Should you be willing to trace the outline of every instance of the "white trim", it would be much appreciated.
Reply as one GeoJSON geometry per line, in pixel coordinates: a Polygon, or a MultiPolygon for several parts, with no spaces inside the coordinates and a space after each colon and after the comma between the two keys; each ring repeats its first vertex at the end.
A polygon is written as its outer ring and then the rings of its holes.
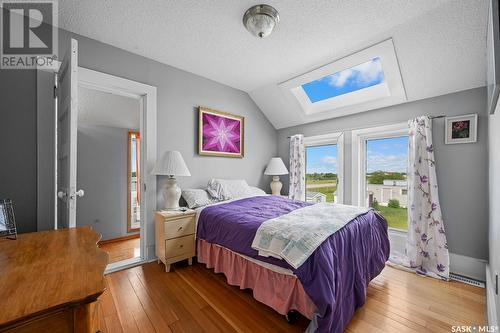
{"type": "Polygon", "coordinates": [[[106,268],[104,274],[107,274],[115,272],[121,270],[133,267],[138,266],[150,261],[146,260],[145,260],[140,257],[136,257],[138,258],[132,258],[120,261],[119,262],[109,263],[106,268]]]}
{"type": "Polygon", "coordinates": [[[142,174],[141,185],[144,195],[141,196],[141,215],[142,221],[140,233],[141,238],[141,258],[138,258],[138,262],[123,261],[109,266],[107,272],[111,270],[118,270],[117,265],[122,268],[128,266],[132,266],[138,263],[142,263],[149,259],[148,234],[149,230],[154,230],[154,212],[156,209],[156,177],[150,173],[156,163],[157,155],[157,88],[152,86],[123,78],[80,67],[79,70],[79,86],[90,88],[123,96],[135,98],[140,100],[141,113],[140,122],[141,144],[141,151],[145,158],[141,158],[141,166],[142,174]]]}
{"type": "Polygon", "coordinates": [[[352,205],[363,206],[365,205],[365,199],[364,194],[366,187],[366,141],[372,139],[378,139],[396,137],[408,135],[408,129],[406,121],[405,123],[399,123],[354,130],[352,132],[352,139],[351,143],[352,155],[352,176],[351,180],[352,194],[351,203],[352,205]]]}
{"type": "Polygon", "coordinates": [[[496,304],[495,300],[498,296],[495,295],[495,287],[491,277],[492,277],[490,267],[487,263],[486,268],[486,283],[487,305],[487,317],[489,326],[498,326],[499,324],[497,314],[496,304]]]}
{"type": "Polygon", "coordinates": [[[406,94],[392,37],[391,38],[323,66],[282,83],[279,86],[286,96],[295,103],[299,103],[306,116],[323,112],[331,112],[331,117],[338,117],[402,103],[407,100],[406,94]],[[321,101],[312,103],[303,89],[302,85],[310,82],[372,60],[372,59],[379,58],[382,64],[385,80],[383,83],[346,94],[341,95],[321,101]]]}
{"type": "Polygon", "coordinates": [[[344,203],[344,137],[344,132],[336,132],[334,133],[304,137],[304,142],[305,148],[313,146],[328,145],[337,145],[337,197],[338,203],[344,203]]]}

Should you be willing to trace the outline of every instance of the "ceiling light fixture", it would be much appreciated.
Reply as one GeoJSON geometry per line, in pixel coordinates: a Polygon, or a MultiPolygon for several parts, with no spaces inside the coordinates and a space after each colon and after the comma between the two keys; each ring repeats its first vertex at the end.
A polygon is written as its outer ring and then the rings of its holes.
{"type": "Polygon", "coordinates": [[[247,30],[253,35],[260,38],[264,38],[270,35],[275,27],[279,21],[279,15],[277,10],[271,6],[262,4],[251,7],[245,13],[243,17],[243,23],[247,30]]]}

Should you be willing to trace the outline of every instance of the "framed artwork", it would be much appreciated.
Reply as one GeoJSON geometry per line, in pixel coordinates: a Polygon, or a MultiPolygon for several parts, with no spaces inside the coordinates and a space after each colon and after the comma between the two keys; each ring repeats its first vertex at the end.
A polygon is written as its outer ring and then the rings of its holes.
{"type": "Polygon", "coordinates": [[[12,200],[8,199],[0,199],[0,237],[6,237],[10,239],[17,239],[17,230],[15,222],[13,206],[12,200]]]}
{"type": "Polygon", "coordinates": [[[220,156],[242,158],[244,155],[244,117],[199,106],[199,155],[220,156]]]}
{"type": "Polygon", "coordinates": [[[477,141],[477,114],[470,114],[470,115],[447,117],[445,119],[445,144],[472,143],[477,141]]]}

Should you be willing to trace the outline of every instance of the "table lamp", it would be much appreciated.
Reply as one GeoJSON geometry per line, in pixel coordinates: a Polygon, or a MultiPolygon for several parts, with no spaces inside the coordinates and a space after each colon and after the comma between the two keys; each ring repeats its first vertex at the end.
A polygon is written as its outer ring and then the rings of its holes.
{"type": "Polygon", "coordinates": [[[181,189],[177,186],[177,182],[174,176],[191,176],[191,175],[179,151],[166,151],[163,155],[157,162],[152,172],[155,175],[165,175],[169,177],[165,181],[163,192],[163,196],[165,201],[165,210],[175,210],[179,209],[179,201],[181,194],[181,189]]]}

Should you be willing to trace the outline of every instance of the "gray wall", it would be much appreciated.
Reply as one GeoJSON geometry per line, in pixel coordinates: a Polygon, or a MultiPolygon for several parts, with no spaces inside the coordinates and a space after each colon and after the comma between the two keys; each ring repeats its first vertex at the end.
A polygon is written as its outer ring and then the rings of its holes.
{"type": "MultiPolygon", "coordinates": [[[[60,31],[60,49],[64,49],[71,36],[79,40],[79,66],[156,86],[158,90],[158,152],[159,156],[166,150],[180,150],[191,172],[191,177],[181,178],[179,182],[181,187],[195,187],[204,186],[211,177],[244,178],[251,184],[263,187],[267,186],[267,178],[262,175],[268,160],[277,153],[277,132],[251,99],[247,93],[181,70],[84,37],[60,31]],[[245,117],[245,155],[244,159],[198,156],[197,151],[198,133],[197,108],[201,105],[240,115],[245,117]]],[[[159,177],[159,185],[163,185],[163,179],[159,177]]]]}
{"type": "MultiPolygon", "coordinates": [[[[490,209],[489,232],[489,260],[490,274],[491,281],[495,282],[495,274],[500,274],[500,188],[500,111],[496,110],[496,114],[489,116],[489,173],[490,209]]],[[[500,299],[498,295],[493,296],[496,304],[497,318],[500,319],[500,299]]],[[[494,288],[493,284],[487,288],[494,288]]]]}
{"type": "Polygon", "coordinates": [[[36,136],[37,131],[36,106],[36,75],[34,71],[24,70],[8,70],[0,69],[0,140],[2,144],[0,148],[0,199],[11,198],[14,204],[18,232],[31,232],[37,230],[36,209],[36,193],[37,189],[36,182],[37,155],[36,136]]]}
{"type": "MultiPolygon", "coordinates": [[[[287,137],[294,134],[301,133],[307,136],[323,134],[356,128],[375,126],[383,124],[403,122],[413,117],[421,115],[458,115],[478,113],[478,142],[471,144],[444,145],[444,119],[436,119],[432,122],[440,197],[450,252],[480,259],[487,259],[488,189],[488,118],[486,112],[486,88],[480,88],[413,102],[349,116],[279,130],[279,154],[287,164],[288,162],[289,141],[287,137]]],[[[345,179],[351,179],[351,132],[345,131],[345,179]]],[[[350,204],[351,192],[351,184],[347,180],[344,190],[345,201],[350,204]]],[[[284,188],[288,188],[288,178],[282,177],[285,181],[284,188]]]]}
{"type": "MultiPolygon", "coordinates": [[[[125,51],[90,39],[61,30],[59,36],[59,49],[61,54],[67,47],[70,36],[79,40],[79,65],[91,69],[156,86],[158,95],[158,156],[166,150],[180,150],[193,176],[179,179],[180,187],[195,187],[204,186],[211,177],[244,178],[251,184],[267,189],[270,180],[262,174],[269,159],[277,154],[277,132],[246,93],[193,74],[125,51]],[[245,155],[243,159],[197,156],[197,105],[201,105],[245,116],[245,155]]],[[[2,156],[6,156],[0,164],[0,196],[15,199],[18,224],[20,232],[35,231],[37,227],[36,212],[37,190],[36,185],[37,149],[36,122],[37,107],[36,74],[33,70],[0,70],[0,134],[2,141],[9,143],[2,147],[2,156]]],[[[39,189],[39,193],[51,194],[52,190],[39,189]]],[[[157,181],[162,184],[163,180],[160,176],[157,181]]]]}
{"type": "Polygon", "coordinates": [[[127,174],[127,149],[128,129],[112,127],[78,124],[78,157],[77,178],[78,188],[85,188],[85,196],[78,199],[77,210],[77,226],[90,225],[101,234],[103,240],[116,238],[127,235],[127,183],[128,179],[127,174]]]}

